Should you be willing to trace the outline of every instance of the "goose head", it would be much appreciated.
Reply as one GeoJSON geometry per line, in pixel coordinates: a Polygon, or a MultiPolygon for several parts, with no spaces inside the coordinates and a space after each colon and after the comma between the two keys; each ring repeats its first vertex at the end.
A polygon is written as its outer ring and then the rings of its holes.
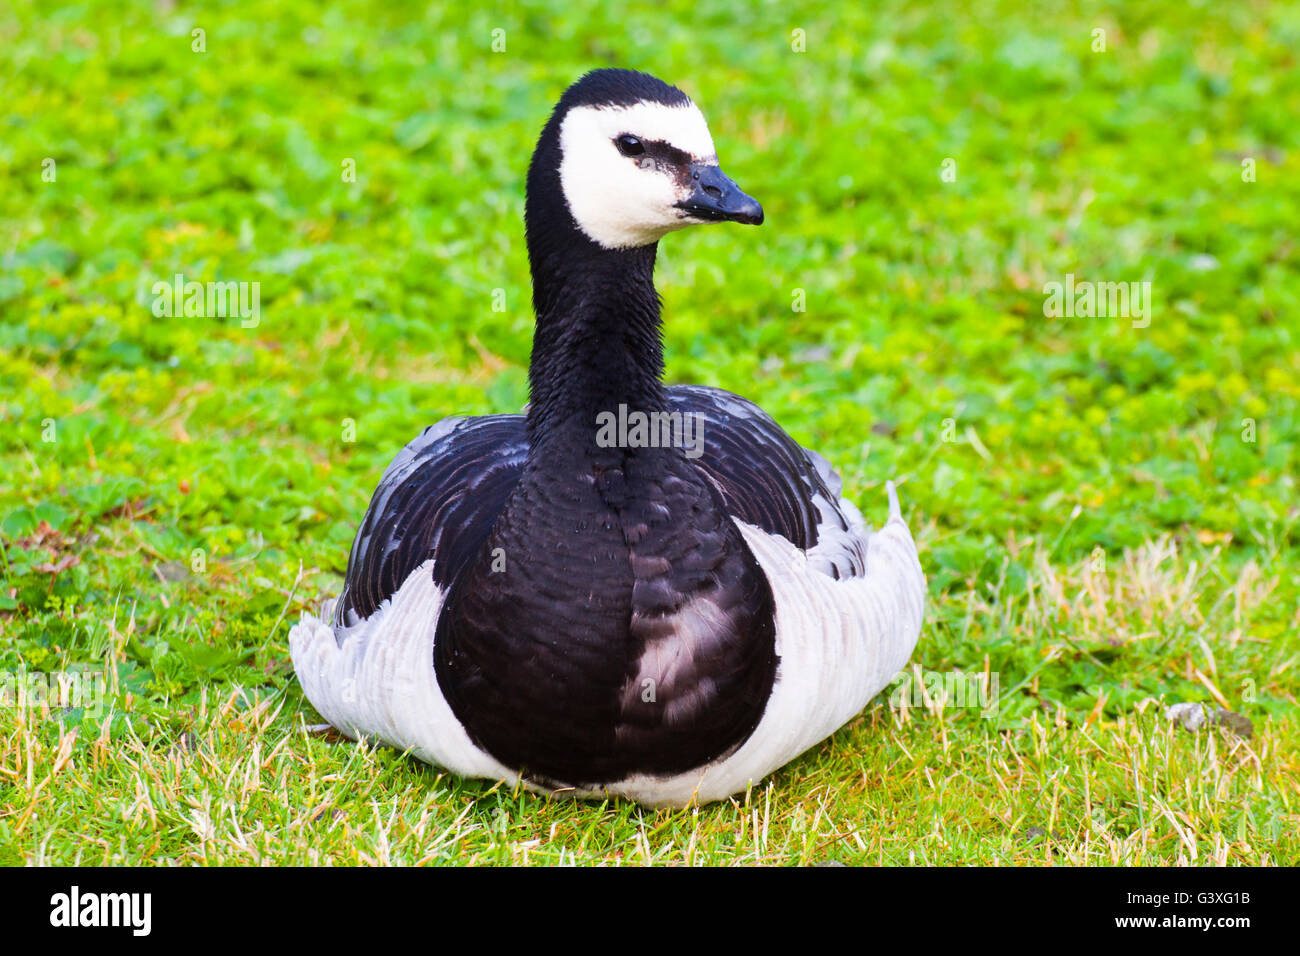
{"type": "Polygon", "coordinates": [[[697,106],[680,90],[652,76],[630,70],[602,69],[587,73],[564,93],[541,136],[529,170],[527,216],[530,238],[561,217],[591,243],[609,251],[652,246],[667,233],[697,224],[726,221],[759,225],[763,220],[763,208],[723,172],[706,121],[697,106]]]}

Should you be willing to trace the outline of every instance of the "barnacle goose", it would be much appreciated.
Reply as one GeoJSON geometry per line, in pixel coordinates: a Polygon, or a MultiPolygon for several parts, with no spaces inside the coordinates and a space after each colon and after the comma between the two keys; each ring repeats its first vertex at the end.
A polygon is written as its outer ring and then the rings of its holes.
{"type": "Polygon", "coordinates": [[[351,737],[378,739],[459,774],[585,797],[616,795],[652,806],[684,806],[744,791],[851,720],[903,667],[919,637],[925,583],[913,542],[888,483],[889,520],[871,531],[825,460],[797,445],[758,405],[717,388],[664,386],[660,310],[653,279],[657,242],[671,231],[706,221],[763,222],[762,207],[722,173],[705,118],[685,93],[647,74],[604,68],[585,75],[564,93],[540,136],[527,174],[525,220],[536,320],[526,413],[443,419],[410,442],[385,471],[354,541],[342,594],[290,631],[292,661],[307,698],[332,725],[351,737]],[[696,450],[600,428],[628,410],[657,414],[655,424],[690,422],[704,437],[696,450]]]}

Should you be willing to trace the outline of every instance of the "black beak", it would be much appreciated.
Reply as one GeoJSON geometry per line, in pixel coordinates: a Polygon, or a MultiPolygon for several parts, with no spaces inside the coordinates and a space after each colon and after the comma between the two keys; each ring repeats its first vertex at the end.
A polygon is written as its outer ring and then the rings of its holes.
{"type": "Polygon", "coordinates": [[[730,221],[758,225],[764,221],[763,209],[757,201],[745,193],[715,165],[692,164],[690,169],[693,192],[688,198],[675,205],[693,218],[708,221],[730,221]]]}

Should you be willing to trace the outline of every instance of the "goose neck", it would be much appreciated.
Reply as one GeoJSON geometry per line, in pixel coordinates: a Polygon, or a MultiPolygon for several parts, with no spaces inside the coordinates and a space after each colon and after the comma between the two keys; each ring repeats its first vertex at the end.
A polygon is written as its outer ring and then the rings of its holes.
{"type": "Polygon", "coordinates": [[[598,415],[624,407],[649,412],[665,409],[666,399],[662,383],[663,353],[659,301],[653,282],[655,245],[625,250],[604,250],[592,245],[575,251],[571,245],[566,255],[548,255],[545,250],[530,249],[537,321],[530,365],[530,406],[528,416],[530,444],[535,447],[551,432],[596,433],[598,415]]]}

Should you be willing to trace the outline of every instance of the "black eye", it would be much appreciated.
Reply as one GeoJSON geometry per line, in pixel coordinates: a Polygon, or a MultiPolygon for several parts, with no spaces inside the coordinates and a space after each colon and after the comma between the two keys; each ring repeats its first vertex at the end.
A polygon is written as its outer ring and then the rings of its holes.
{"type": "Polygon", "coordinates": [[[615,139],[615,144],[622,155],[631,157],[643,155],[646,152],[644,146],[638,138],[629,134],[622,134],[615,139]]]}

